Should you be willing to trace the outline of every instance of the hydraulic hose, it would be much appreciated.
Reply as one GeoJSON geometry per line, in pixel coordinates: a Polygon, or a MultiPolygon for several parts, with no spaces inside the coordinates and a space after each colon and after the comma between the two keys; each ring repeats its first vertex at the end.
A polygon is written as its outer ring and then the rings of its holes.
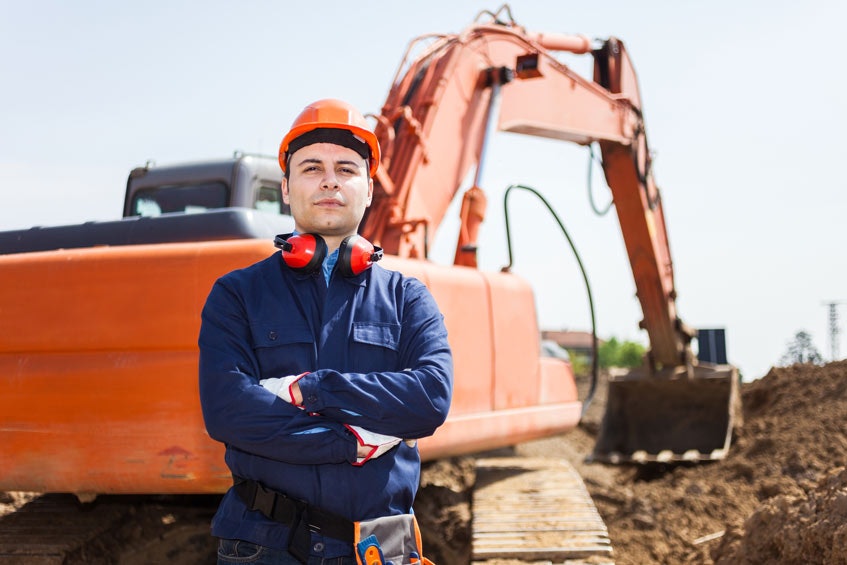
{"type": "Polygon", "coordinates": [[[563,223],[546,199],[536,190],[525,185],[515,184],[507,188],[504,195],[504,203],[505,223],[509,264],[500,270],[508,273],[513,265],[513,260],[510,225],[509,218],[508,199],[510,192],[514,189],[522,189],[530,192],[540,199],[554,218],[572,250],[581,272],[585,285],[590,312],[592,333],[592,377],[590,387],[582,406],[581,418],[584,416],[595,394],[598,382],[599,367],[598,350],[598,343],[594,305],[589,280],[582,261],[574,243],[563,223]]]}
{"type": "Polygon", "coordinates": [[[600,210],[595,203],[593,192],[593,165],[597,159],[595,154],[593,145],[589,145],[589,157],[587,179],[587,187],[589,199],[592,209],[597,216],[605,216],[609,211],[614,203],[614,199],[610,199],[604,210],[600,210]]]}

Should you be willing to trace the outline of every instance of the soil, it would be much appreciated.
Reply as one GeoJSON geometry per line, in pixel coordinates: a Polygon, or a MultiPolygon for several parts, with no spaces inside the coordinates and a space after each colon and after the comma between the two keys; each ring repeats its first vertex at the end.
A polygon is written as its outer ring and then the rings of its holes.
{"type": "MultiPolygon", "coordinates": [[[[616,565],[673,564],[847,564],[847,408],[847,360],[822,366],[800,365],[772,369],[765,377],[741,385],[744,424],[736,430],[732,447],[724,460],[709,463],[614,466],[584,461],[592,451],[604,408],[604,382],[580,426],[565,435],[523,444],[502,452],[517,457],[549,457],[567,460],[579,471],[610,532],[616,565]]],[[[114,523],[99,537],[68,555],[62,563],[173,563],[179,565],[214,562],[214,545],[208,534],[208,521],[215,504],[214,497],[203,498],[202,504],[176,498],[137,499],[102,496],[88,506],[101,509],[114,523]],[[108,514],[109,504],[121,509],[108,514]]],[[[475,478],[475,458],[465,457],[426,463],[415,511],[421,523],[427,555],[440,565],[467,565],[471,560],[471,496],[475,478]]],[[[16,509],[45,500],[26,493],[0,493],[0,538],[16,509]]],[[[515,561],[487,561],[485,565],[504,565],[515,561]]]]}

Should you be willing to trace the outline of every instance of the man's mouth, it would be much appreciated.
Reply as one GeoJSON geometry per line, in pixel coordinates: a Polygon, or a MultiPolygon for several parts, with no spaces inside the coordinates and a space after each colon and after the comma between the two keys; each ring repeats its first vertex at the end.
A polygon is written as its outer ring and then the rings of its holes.
{"type": "Polygon", "coordinates": [[[314,205],[322,207],[340,207],[344,205],[343,202],[336,199],[322,199],[315,202],[314,205]]]}

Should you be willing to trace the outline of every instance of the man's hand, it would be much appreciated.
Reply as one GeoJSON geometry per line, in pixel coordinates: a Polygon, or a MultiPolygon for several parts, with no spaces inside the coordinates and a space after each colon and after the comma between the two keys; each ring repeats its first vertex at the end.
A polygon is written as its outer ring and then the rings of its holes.
{"type": "Polygon", "coordinates": [[[358,443],[357,452],[357,460],[354,465],[359,466],[363,465],[367,461],[378,457],[398,444],[402,439],[369,431],[361,427],[352,425],[344,424],[347,429],[351,431],[356,438],[358,443]]]}
{"type": "Polygon", "coordinates": [[[283,378],[271,378],[260,380],[259,384],[280,398],[302,409],[302,395],[297,381],[298,381],[309,372],[305,372],[298,375],[282,377],[283,378]]]}

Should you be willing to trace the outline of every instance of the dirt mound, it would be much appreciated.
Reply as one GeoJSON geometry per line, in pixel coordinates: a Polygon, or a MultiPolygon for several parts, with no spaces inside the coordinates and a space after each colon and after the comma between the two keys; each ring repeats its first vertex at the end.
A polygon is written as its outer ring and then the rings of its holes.
{"type": "MultiPolygon", "coordinates": [[[[847,420],[847,361],[822,366],[802,365],[772,369],[764,378],[742,385],[743,420],[727,459],[713,463],[616,467],[583,462],[593,447],[605,403],[599,397],[578,429],[562,436],[522,445],[515,449],[516,455],[565,457],[578,469],[607,525],[618,565],[639,564],[847,563],[847,471],[847,437],[843,423],[847,420]]],[[[428,513],[425,529],[435,533],[428,546],[440,563],[467,563],[468,550],[456,550],[467,546],[470,528],[455,519],[462,504],[469,504],[469,493],[461,491],[461,481],[444,481],[445,464],[425,468],[421,500],[428,510],[443,508],[446,514],[428,513]],[[427,484],[451,483],[456,490],[447,497],[444,485],[438,493],[427,484]],[[432,502],[443,498],[445,505],[432,502]]]]}
{"type": "Polygon", "coordinates": [[[741,565],[769,562],[847,564],[847,470],[841,468],[825,476],[808,496],[779,495],[765,502],[746,520],[742,528],[730,528],[721,545],[713,554],[716,564],[741,565]]]}

